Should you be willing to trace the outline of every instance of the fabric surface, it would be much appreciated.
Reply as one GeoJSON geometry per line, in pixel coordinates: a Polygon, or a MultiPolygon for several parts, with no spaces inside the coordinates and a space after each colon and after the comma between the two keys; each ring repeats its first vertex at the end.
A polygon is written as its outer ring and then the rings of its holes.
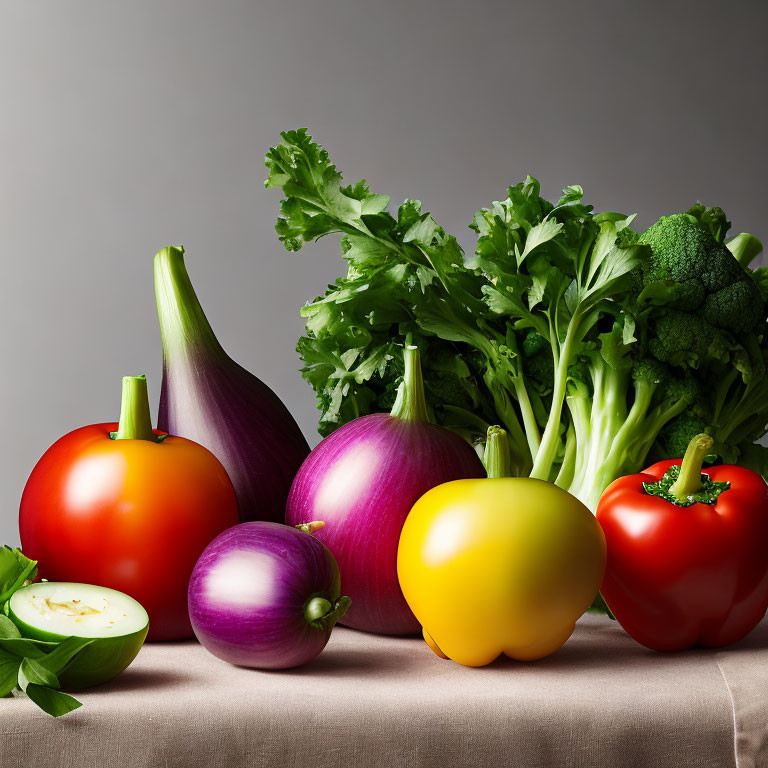
{"type": "Polygon", "coordinates": [[[768,766],[768,622],[741,643],[726,650],[659,654],[640,647],[607,618],[584,616],[569,642],[552,657],[528,665],[501,659],[486,669],[468,669],[436,657],[420,639],[386,638],[337,627],[325,652],[307,667],[285,672],[265,672],[231,667],[193,643],[147,645],[129,670],[111,683],[79,694],[84,707],[60,719],[49,718],[24,699],[0,700],[1,768],[195,768],[199,766],[336,768],[340,766],[474,768],[489,766],[594,768],[632,766],[722,768],[768,766]]]}

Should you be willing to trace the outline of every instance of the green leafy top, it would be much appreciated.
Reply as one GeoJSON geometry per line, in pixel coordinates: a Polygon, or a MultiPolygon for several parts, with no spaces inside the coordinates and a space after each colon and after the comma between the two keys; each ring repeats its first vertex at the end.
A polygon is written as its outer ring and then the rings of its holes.
{"type": "Polygon", "coordinates": [[[648,454],[664,449],[659,433],[687,409],[694,409],[724,458],[766,463],[749,445],[765,431],[768,409],[767,351],[764,297],[768,297],[768,271],[744,269],[761,245],[747,235],[723,243],[729,223],[721,209],[694,206],[688,213],[667,217],[641,236],[631,231],[632,217],[613,212],[595,213],[578,185],[567,186],[554,204],[542,197],[538,181],[530,176],[508,189],[505,198],[477,211],[470,225],[478,236],[474,254],[466,260],[457,242],[413,199],[388,212],[389,197],[372,192],[364,181],[347,186],[325,151],[303,129],[281,133],[281,143],[267,152],[268,187],[281,187],[284,194],[276,231],[289,251],[327,234],[339,233],[347,270],[326,292],[303,308],[307,331],[298,344],[304,375],[318,394],[322,435],[358,416],[391,409],[403,374],[402,347],[409,336],[421,354],[428,416],[474,442],[484,442],[488,425],[500,424],[508,434],[512,473],[553,480],[594,508],[603,489],[618,475],[639,471],[648,454]]]}

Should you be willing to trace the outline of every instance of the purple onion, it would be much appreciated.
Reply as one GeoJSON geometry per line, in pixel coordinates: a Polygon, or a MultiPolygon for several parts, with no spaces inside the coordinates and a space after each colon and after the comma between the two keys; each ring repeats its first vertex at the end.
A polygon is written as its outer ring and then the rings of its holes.
{"type": "Polygon", "coordinates": [[[260,520],[283,521],[286,500],[293,477],[310,450],[306,440],[286,407],[269,387],[230,358],[218,342],[205,316],[186,271],[183,247],[167,247],[155,256],[154,270],[156,295],[163,350],[163,377],[158,418],[158,429],[196,441],[209,449],[224,466],[234,486],[241,521],[260,520]]]}
{"type": "Polygon", "coordinates": [[[286,523],[296,525],[318,520],[326,524],[316,535],[333,553],[339,565],[345,591],[352,598],[352,606],[342,622],[348,626],[373,632],[400,635],[420,632],[420,626],[404,599],[397,578],[396,562],[399,537],[407,515],[418,498],[434,486],[456,479],[486,477],[482,463],[470,445],[454,433],[428,422],[417,347],[409,346],[405,350],[405,377],[391,414],[374,414],[353,420],[332,433],[316,447],[302,465],[293,483],[287,502],[286,523]]]}
{"type": "Polygon", "coordinates": [[[232,664],[256,668],[279,669],[299,666],[315,658],[325,647],[333,627],[349,606],[349,598],[340,596],[339,569],[331,552],[310,533],[270,522],[248,522],[231,527],[213,540],[200,557],[191,575],[188,596],[190,618],[196,637],[210,653],[232,664]]]}

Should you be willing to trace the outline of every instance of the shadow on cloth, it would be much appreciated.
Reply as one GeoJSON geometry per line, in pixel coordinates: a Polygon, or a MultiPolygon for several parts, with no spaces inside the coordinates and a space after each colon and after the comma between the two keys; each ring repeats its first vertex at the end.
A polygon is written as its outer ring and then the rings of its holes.
{"type": "Polygon", "coordinates": [[[253,670],[265,673],[295,676],[299,677],[330,676],[336,678],[364,676],[369,673],[375,675],[390,673],[400,675],[407,672],[408,662],[402,655],[390,653],[386,650],[370,649],[365,651],[349,648],[337,648],[331,647],[325,649],[317,658],[304,666],[283,670],[253,670]]]}
{"type": "Polygon", "coordinates": [[[100,694],[108,694],[133,691],[142,689],[174,686],[191,680],[192,677],[173,671],[154,671],[134,669],[129,667],[114,679],[96,687],[87,689],[89,696],[100,694]]]}

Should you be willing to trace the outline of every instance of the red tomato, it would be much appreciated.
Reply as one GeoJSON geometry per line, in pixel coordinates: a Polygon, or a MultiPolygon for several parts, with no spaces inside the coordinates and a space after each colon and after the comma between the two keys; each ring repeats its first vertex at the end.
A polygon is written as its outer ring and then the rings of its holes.
{"type": "Polygon", "coordinates": [[[118,424],[98,424],[80,428],[62,437],[46,452],[35,467],[24,490],[20,511],[20,530],[23,552],[39,562],[40,576],[49,580],[90,583],[117,589],[133,597],[145,607],[150,617],[149,640],[175,640],[193,637],[187,609],[187,589],[190,576],[199,555],[217,534],[238,523],[237,504],[232,484],[222,465],[211,452],[193,441],[170,435],[160,443],[145,439],[110,439],[110,432],[117,430],[118,424]]]}

